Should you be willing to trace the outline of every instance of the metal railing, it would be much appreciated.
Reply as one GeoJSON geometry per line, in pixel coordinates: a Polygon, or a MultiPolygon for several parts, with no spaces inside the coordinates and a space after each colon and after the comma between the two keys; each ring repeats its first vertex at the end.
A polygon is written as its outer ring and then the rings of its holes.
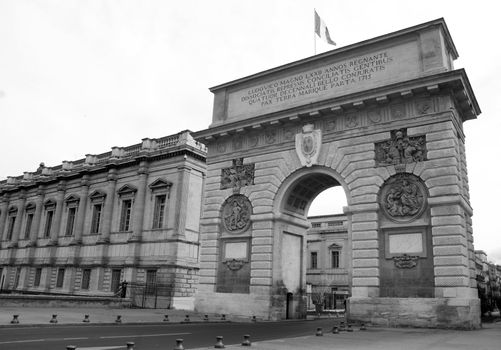
{"type": "Polygon", "coordinates": [[[129,282],[123,281],[115,294],[117,297],[126,298],[124,297],[130,298],[133,307],[146,308],[170,308],[173,294],[175,293],[172,284],[148,283],[129,282]]]}

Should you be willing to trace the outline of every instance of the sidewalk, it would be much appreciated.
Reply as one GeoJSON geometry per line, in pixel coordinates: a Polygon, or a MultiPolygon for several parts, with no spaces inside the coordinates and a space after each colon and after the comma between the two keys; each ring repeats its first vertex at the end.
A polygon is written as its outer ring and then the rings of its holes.
{"type": "MultiPolygon", "coordinates": [[[[192,311],[165,309],[142,309],[120,308],[70,308],[2,307],[0,310],[0,327],[12,326],[13,315],[18,315],[19,324],[14,326],[35,325],[55,325],[50,322],[52,315],[57,315],[57,324],[115,324],[117,316],[121,316],[121,323],[127,324],[142,323],[163,323],[166,315],[168,315],[168,322],[175,323],[184,322],[188,314],[191,322],[204,322],[204,314],[197,313],[192,311]],[[89,315],[89,323],[83,322],[85,315],[89,315]]],[[[244,317],[227,316],[225,321],[238,322],[250,322],[250,318],[244,317]]],[[[220,314],[208,314],[209,322],[225,322],[220,314]]]]}

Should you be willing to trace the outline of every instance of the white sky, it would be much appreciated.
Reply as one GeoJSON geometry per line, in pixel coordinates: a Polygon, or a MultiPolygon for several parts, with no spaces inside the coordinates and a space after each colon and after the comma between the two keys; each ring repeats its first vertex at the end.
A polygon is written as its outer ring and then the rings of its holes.
{"type": "MultiPolygon", "coordinates": [[[[211,121],[212,99],[209,87],[313,55],[313,7],[317,10],[340,47],[438,18],[444,17],[460,55],[455,68],[465,68],[483,113],[478,119],[465,123],[471,199],[474,212],[475,248],[486,251],[490,259],[501,264],[501,220],[497,220],[497,200],[501,198],[501,186],[496,185],[501,166],[493,144],[500,130],[501,50],[499,43],[499,12],[495,1],[361,1],[314,0],[192,1],[61,0],[55,1],[0,0],[0,146],[1,154],[0,179],[36,170],[42,160],[48,166],[58,165],[64,160],[76,160],[88,153],[95,154],[109,151],[112,146],[125,146],[137,143],[144,137],[157,138],[188,129],[195,131],[207,128],[211,121]]],[[[317,40],[318,53],[332,48],[317,40]]],[[[309,214],[324,213],[319,204],[309,214]]],[[[337,202],[330,197],[323,205],[337,202]]]]}

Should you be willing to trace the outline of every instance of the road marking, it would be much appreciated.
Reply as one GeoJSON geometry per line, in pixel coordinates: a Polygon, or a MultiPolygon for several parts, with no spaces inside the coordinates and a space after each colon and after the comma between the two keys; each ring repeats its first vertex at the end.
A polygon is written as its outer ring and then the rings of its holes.
{"type": "Polygon", "coordinates": [[[40,342],[45,340],[43,339],[33,339],[29,340],[16,340],[10,341],[0,342],[0,344],[4,344],[19,343],[23,343],[36,342],[40,342]]]}
{"type": "Polygon", "coordinates": [[[127,346],[121,345],[119,346],[115,346],[97,347],[79,347],[76,349],[81,350],[107,350],[118,349],[122,349],[126,347],[127,346]]]}
{"type": "Polygon", "coordinates": [[[76,337],[72,338],[49,338],[39,339],[19,340],[14,340],[10,341],[0,342],[0,344],[7,344],[22,343],[41,342],[51,341],[70,340],[81,340],[90,339],[87,337],[76,337]]]}
{"type": "Polygon", "coordinates": [[[147,337],[166,336],[180,335],[184,335],[193,334],[191,333],[185,332],[183,333],[174,333],[154,334],[150,334],[132,335],[128,335],[108,336],[102,336],[98,337],[101,339],[105,339],[124,338],[128,338],[147,337]]]}
{"type": "MultiPolygon", "coordinates": [[[[41,339],[19,340],[14,340],[10,341],[0,342],[0,344],[7,344],[24,343],[43,342],[58,341],[65,340],[63,341],[78,340],[82,340],[91,339],[88,337],[75,337],[71,338],[47,338],[41,339]]],[[[193,334],[188,332],[184,332],[182,333],[173,333],[153,334],[131,335],[106,336],[98,337],[101,339],[128,338],[149,337],[165,336],[184,335],[193,334]]],[[[103,349],[117,349],[117,347],[99,347],[95,348],[78,348],[81,349],[86,349],[90,350],[92,349],[96,350],[103,349]]],[[[122,346],[118,348],[124,348],[122,346]]]]}

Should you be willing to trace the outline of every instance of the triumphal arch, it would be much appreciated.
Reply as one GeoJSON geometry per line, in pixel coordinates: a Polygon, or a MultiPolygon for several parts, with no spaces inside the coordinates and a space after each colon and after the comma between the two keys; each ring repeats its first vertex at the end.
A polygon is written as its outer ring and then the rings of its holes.
{"type": "Polygon", "coordinates": [[[306,230],[310,225],[306,218],[309,206],[317,194],[332,186],[342,186],[347,197],[348,243],[351,247],[349,315],[351,319],[387,325],[441,326],[470,328],[479,326],[479,307],[475,278],[473,244],[463,125],[466,120],[476,118],[480,111],[465,71],[452,68],[458,55],[444,20],[433,21],[314,56],[214,87],[213,119],[209,129],[196,133],[195,137],[209,146],[202,217],[199,288],[195,306],[200,311],[251,316],[267,319],[301,318],[305,316],[306,230]]]}

